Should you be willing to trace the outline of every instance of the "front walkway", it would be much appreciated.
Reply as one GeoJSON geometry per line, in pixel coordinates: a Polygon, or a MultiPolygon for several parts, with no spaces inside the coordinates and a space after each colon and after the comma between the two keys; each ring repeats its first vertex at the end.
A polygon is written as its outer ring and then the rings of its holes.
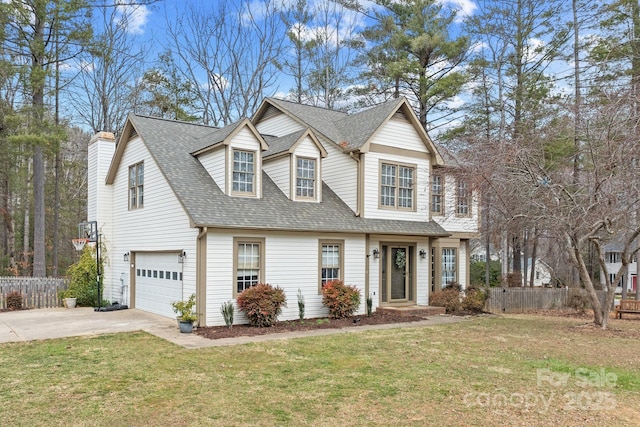
{"type": "Polygon", "coordinates": [[[442,315],[434,316],[422,321],[407,323],[359,326],[342,329],[328,329],[220,339],[214,340],[201,337],[195,334],[180,334],[175,320],[138,310],[132,309],[109,312],[94,312],[92,308],[78,308],[72,309],[56,308],[54,309],[37,309],[0,313],[0,343],[18,342],[80,336],[86,336],[142,330],[186,348],[198,348],[234,345],[249,343],[342,333],[356,333],[362,331],[437,325],[462,321],[466,318],[442,315]]]}

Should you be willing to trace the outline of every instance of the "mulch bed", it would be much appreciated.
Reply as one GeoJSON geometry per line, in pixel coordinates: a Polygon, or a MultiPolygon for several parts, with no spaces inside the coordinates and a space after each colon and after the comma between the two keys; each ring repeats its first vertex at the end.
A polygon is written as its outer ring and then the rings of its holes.
{"type": "Polygon", "coordinates": [[[370,316],[362,315],[341,319],[335,319],[323,318],[285,321],[277,322],[274,326],[261,328],[247,325],[234,325],[231,329],[225,326],[203,327],[194,329],[195,334],[211,339],[230,338],[244,336],[252,336],[272,334],[287,332],[305,331],[321,329],[337,329],[358,327],[366,325],[375,325],[413,322],[421,320],[425,320],[425,318],[417,316],[403,316],[391,314],[384,314],[375,312],[370,316]]]}

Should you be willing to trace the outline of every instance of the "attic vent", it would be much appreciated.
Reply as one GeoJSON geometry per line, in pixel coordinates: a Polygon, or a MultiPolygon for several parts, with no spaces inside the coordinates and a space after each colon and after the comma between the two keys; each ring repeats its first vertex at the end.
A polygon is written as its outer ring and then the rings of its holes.
{"type": "Polygon", "coordinates": [[[128,140],[130,140],[138,136],[138,135],[135,129],[132,128],[132,129],[129,135],[128,140]]]}
{"type": "Polygon", "coordinates": [[[273,106],[270,105],[264,113],[262,117],[262,119],[267,119],[271,117],[278,116],[276,115],[282,114],[282,112],[273,106]]]}
{"type": "Polygon", "coordinates": [[[407,118],[403,111],[402,110],[398,110],[393,116],[394,119],[407,120],[407,118]]]}

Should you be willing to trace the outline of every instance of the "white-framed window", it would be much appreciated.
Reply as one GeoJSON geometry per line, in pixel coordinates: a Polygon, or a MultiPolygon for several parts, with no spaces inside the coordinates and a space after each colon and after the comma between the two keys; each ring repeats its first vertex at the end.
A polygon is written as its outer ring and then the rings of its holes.
{"type": "Polygon", "coordinates": [[[444,186],[443,179],[443,175],[433,174],[431,177],[431,212],[435,214],[444,214],[443,205],[443,190],[444,186]]]}
{"type": "Polygon", "coordinates": [[[296,173],[296,196],[302,198],[308,198],[312,199],[315,198],[316,172],[316,160],[308,158],[297,158],[296,173]]]}
{"type": "Polygon", "coordinates": [[[234,248],[235,252],[234,261],[235,266],[234,271],[235,284],[234,291],[234,296],[251,287],[263,282],[264,272],[264,240],[260,239],[253,240],[235,239],[235,243],[234,248]]]}
{"type": "Polygon", "coordinates": [[[606,252],[605,255],[605,259],[607,263],[620,263],[621,261],[621,253],[619,252],[606,252]]]}
{"type": "Polygon", "coordinates": [[[442,260],[441,283],[441,287],[443,288],[452,283],[456,283],[456,248],[442,248],[442,260]]]}
{"type": "Polygon", "coordinates": [[[458,178],[456,189],[456,214],[462,216],[468,216],[470,213],[470,195],[468,183],[467,181],[458,178]]]}
{"type": "Polygon", "coordinates": [[[320,241],[320,290],[327,283],[336,280],[343,280],[343,249],[344,243],[341,241],[320,241]]]}
{"type": "Polygon", "coordinates": [[[142,208],[144,203],[144,162],[140,162],[129,167],[129,209],[133,209],[142,208]]]}
{"type": "Polygon", "coordinates": [[[233,152],[233,164],[232,187],[232,193],[251,194],[255,194],[255,152],[251,151],[235,150],[233,152]]]}
{"type": "Polygon", "coordinates": [[[415,209],[414,192],[415,168],[416,167],[405,165],[382,162],[380,169],[380,205],[381,207],[411,210],[415,209]]]}

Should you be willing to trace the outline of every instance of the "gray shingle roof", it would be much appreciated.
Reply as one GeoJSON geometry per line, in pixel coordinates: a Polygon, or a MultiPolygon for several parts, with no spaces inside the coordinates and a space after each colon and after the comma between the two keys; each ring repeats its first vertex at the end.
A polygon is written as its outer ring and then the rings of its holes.
{"type": "Polygon", "coordinates": [[[193,152],[203,149],[224,141],[244,120],[239,120],[235,122],[222,128],[209,127],[210,131],[199,136],[195,137],[195,139],[201,141],[201,146],[194,150],[193,152]]]}
{"type": "Polygon", "coordinates": [[[364,110],[354,114],[350,114],[273,98],[267,99],[279,108],[302,121],[316,132],[322,134],[336,144],[347,142],[346,149],[354,149],[359,148],[365,144],[373,134],[398,107],[403,102],[404,98],[395,99],[364,110]]]}
{"type": "Polygon", "coordinates": [[[298,140],[306,131],[306,129],[304,129],[281,137],[277,137],[265,135],[263,137],[269,146],[269,149],[263,152],[263,156],[270,156],[278,154],[289,150],[298,140]]]}
{"type": "Polygon", "coordinates": [[[450,235],[441,226],[432,221],[409,221],[356,218],[352,210],[324,183],[321,203],[297,202],[289,200],[267,175],[263,173],[263,199],[258,199],[226,196],[220,189],[197,159],[189,153],[211,145],[204,138],[217,129],[211,127],[142,116],[130,115],[129,119],[144,142],[194,226],[272,230],[369,233],[438,236],[450,235]]]}

